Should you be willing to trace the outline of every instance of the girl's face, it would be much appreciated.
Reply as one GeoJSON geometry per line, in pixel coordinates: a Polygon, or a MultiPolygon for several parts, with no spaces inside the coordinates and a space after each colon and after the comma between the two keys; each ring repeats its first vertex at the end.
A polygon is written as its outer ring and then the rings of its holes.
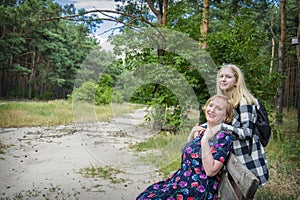
{"type": "Polygon", "coordinates": [[[227,103],[224,99],[218,98],[211,100],[208,104],[205,111],[206,121],[212,125],[216,125],[224,121],[227,115],[226,113],[226,109],[227,103]]]}
{"type": "Polygon", "coordinates": [[[232,90],[236,85],[237,81],[234,75],[234,73],[231,68],[227,67],[227,68],[222,69],[219,74],[218,78],[218,82],[220,90],[226,91],[227,92],[232,90]]]}

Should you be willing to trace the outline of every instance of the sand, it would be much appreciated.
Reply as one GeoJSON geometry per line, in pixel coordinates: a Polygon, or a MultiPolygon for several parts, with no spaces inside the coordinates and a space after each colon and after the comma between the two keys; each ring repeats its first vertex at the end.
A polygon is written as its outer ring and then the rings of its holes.
{"type": "Polygon", "coordinates": [[[44,127],[4,128],[0,128],[0,140],[6,146],[4,154],[0,154],[0,188],[1,192],[0,197],[3,199],[85,199],[116,200],[120,199],[125,200],[132,200],[150,184],[161,179],[154,166],[148,163],[142,162],[137,153],[132,151],[129,147],[130,144],[134,144],[145,140],[154,134],[145,124],[143,117],[147,112],[144,108],[131,113],[123,115],[116,118],[109,122],[104,122],[84,124],[78,124],[44,127]],[[93,176],[78,172],[93,168],[104,168],[109,167],[122,171],[119,173],[115,173],[109,178],[104,178],[97,176],[93,176]]]}

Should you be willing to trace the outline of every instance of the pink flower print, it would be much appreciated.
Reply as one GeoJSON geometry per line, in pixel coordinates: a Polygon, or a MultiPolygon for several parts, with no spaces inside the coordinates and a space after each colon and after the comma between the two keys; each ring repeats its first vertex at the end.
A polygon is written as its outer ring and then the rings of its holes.
{"type": "Polygon", "coordinates": [[[172,187],[174,189],[178,188],[177,187],[177,184],[175,182],[172,187]]]}
{"type": "Polygon", "coordinates": [[[152,197],[154,196],[154,193],[150,193],[147,197],[151,198],[152,197]]]}
{"type": "Polygon", "coordinates": [[[198,187],[199,185],[199,183],[197,182],[192,182],[191,185],[193,187],[198,187]]]}
{"type": "Polygon", "coordinates": [[[155,189],[159,189],[159,185],[158,184],[154,184],[156,185],[153,185],[154,190],[155,189]]]}
{"type": "Polygon", "coordinates": [[[194,200],[194,198],[192,197],[188,197],[187,200],[194,200]]]}
{"type": "Polygon", "coordinates": [[[183,181],[182,181],[178,184],[182,187],[186,187],[187,186],[187,182],[183,181]]]}
{"type": "Polygon", "coordinates": [[[190,154],[192,158],[198,158],[199,157],[198,154],[194,153],[192,153],[190,154]]]}
{"type": "Polygon", "coordinates": [[[216,146],[214,147],[219,148],[225,145],[222,143],[219,144],[214,145],[216,146]]]}
{"type": "Polygon", "coordinates": [[[186,171],[185,173],[184,171],[184,176],[187,177],[188,177],[192,174],[191,173],[190,171],[186,171]]]}
{"type": "Polygon", "coordinates": [[[220,157],[220,162],[224,163],[225,162],[225,158],[224,157],[220,157]]]}
{"type": "Polygon", "coordinates": [[[207,175],[205,174],[201,174],[198,176],[202,179],[207,179],[207,175]]]}
{"type": "Polygon", "coordinates": [[[180,179],[179,175],[178,178],[177,176],[175,180],[176,182],[180,180],[180,179]]]}
{"type": "Polygon", "coordinates": [[[224,133],[222,132],[217,135],[217,139],[223,138],[224,137],[224,133]]]}
{"type": "Polygon", "coordinates": [[[218,194],[216,194],[213,196],[213,200],[218,200],[218,194]]]}
{"type": "Polygon", "coordinates": [[[176,200],[183,200],[183,196],[180,194],[178,195],[176,200]]]}
{"type": "Polygon", "coordinates": [[[218,182],[215,182],[213,186],[213,189],[216,190],[218,189],[218,182]]]}
{"type": "Polygon", "coordinates": [[[205,189],[204,186],[200,185],[202,186],[198,186],[197,190],[202,193],[206,190],[205,189]]]}
{"type": "Polygon", "coordinates": [[[195,170],[196,174],[200,174],[201,172],[202,171],[198,168],[195,168],[195,170]]]}
{"type": "Polygon", "coordinates": [[[216,153],[216,151],[214,147],[211,147],[211,150],[212,154],[216,153]]]}
{"type": "Polygon", "coordinates": [[[187,153],[190,154],[192,153],[192,148],[190,147],[187,148],[187,153]]]}

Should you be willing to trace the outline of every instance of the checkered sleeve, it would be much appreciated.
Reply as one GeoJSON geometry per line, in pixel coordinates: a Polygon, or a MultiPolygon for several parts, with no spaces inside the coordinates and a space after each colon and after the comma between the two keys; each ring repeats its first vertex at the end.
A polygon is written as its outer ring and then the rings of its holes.
{"type": "Polygon", "coordinates": [[[238,108],[234,109],[234,117],[231,125],[226,124],[222,123],[221,128],[221,129],[231,131],[233,136],[237,139],[242,140],[244,140],[252,138],[252,133],[254,128],[254,124],[256,120],[256,116],[255,107],[254,105],[240,105],[238,108]]]}

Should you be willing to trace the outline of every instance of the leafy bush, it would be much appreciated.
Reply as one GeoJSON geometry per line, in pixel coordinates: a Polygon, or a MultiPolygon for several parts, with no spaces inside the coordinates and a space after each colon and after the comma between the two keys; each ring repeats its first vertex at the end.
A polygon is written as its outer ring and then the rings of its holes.
{"type": "Polygon", "coordinates": [[[109,104],[111,101],[113,89],[112,86],[113,80],[111,76],[107,74],[104,74],[106,75],[102,75],[99,79],[99,82],[96,87],[95,103],[96,105],[105,104],[109,104]]]}
{"type": "Polygon", "coordinates": [[[82,101],[92,103],[94,102],[96,89],[97,84],[92,80],[91,80],[84,82],[81,87],[77,88],[74,89],[72,94],[71,97],[74,100],[82,101]]]}

